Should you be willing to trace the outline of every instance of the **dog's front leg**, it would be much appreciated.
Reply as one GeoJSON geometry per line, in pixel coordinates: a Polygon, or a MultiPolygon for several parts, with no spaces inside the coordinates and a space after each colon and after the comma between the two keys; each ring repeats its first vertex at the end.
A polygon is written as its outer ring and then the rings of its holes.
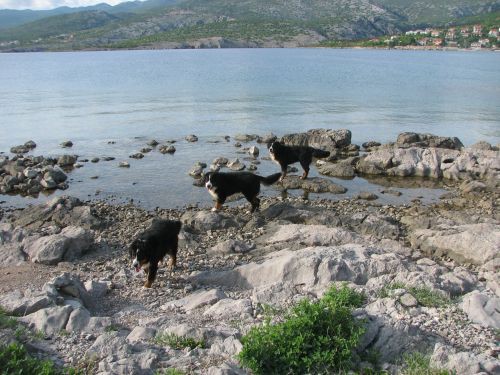
{"type": "Polygon", "coordinates": [[[167,265],[168,268],[171,272],[175,270],[176,264],[176,256],[174,255],[172,256],[170,256],[167,265]]]}
{"type": "Polygon", "coordinates": [[[158,268],[158,264],[156,263],[151,263],[149,267],[148,272],[147,280],[144,285],[144,287],[149,288],[151,288],[152,284],[154,281],[155,280],[158,268]]]}

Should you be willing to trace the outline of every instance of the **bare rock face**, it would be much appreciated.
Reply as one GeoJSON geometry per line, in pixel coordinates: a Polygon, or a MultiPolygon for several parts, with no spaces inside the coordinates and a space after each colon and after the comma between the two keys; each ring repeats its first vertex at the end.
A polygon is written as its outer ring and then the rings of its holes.
{"type": "Polygon", "coordinates": [[[500,298],[487,295],[487,294],[475,291],[464,296],[463,301],[460,306],[468,316],[470,320],[485,327],[490,327],[496,329],[500,329],[500,298]]]}
{"type": "Polygon", "coordinates": [[[305,133],[288,134],[282,137],[281,141],[285,144],[289,145],[304,146],[308,146],[325,150],[330,150],[347,147],[351,144],[351,132],[346,129],[333,130],[331,129],[312,129],[305,133]]]}
{"type": "Polygon", "coordinates": [[[52,265],[64,260],[75,260],[90,249],[94,243],[92,234],[83,228],[68,226],[62,230],[59,234],[41,237],[26,245],[24,250],[28,255],[31,261],[38,263],[52,265]]]}
{"type": "Polygon", "coordinates": [[[433,256],[447,256],[455,260],[460,263],[467,262],[478,265],[482,265],[498,257],[500,252],[500,230],[496,224],[481,223],[479,224],[461,225],[437,228],[433,229],[416,229],[409,239],[415,248],[419,248],[426,253],[433,256]]]}
{"type": "Polygon", "coordinates": [[[431,147],[452,149],[459,150],[463,148],[464,146],[460,140],[456,137],[442,137],[431,134],[423,133],[404,132],[399,134],[397,138],[396,144],[400,147],[409,147],[413,146],[424,147],[431,147]]]}
{"type": "Polygon", "coordinates": [[[335,183],[328,179],[318,177],[305,179],[306,180],[301,179],[297,176],[286,176],[282,183],[283,188],[288,189],[302,189],[306,191],[316,193],[320,193],[329,192],[335,194],[342,194],[348,190],[344,187],[335,183]]]}

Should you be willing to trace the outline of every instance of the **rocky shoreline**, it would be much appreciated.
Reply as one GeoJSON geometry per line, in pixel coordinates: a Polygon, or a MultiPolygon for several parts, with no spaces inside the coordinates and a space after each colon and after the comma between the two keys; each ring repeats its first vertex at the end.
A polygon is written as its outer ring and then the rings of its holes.
{"type": "Polygon", "coordinates": [[[175,368],[185,373],[208,374],[247,374],[234,357],[242,348],[241,338],[254,326],[263,325],[271,308],[276,321],[282,312],[304,298],[319,299],[332,283],[345,283],[366,295],[364,306],[353,313],[366,324],[366,331],[356,352],[358,369],[384,370],[395,374],[401,372],[401,355],[418,352],[430,356],[432,366],[462,374],[497,374],[500,370],[499,330],[500,326],[500,229],[499,151],[485,142],[465,150],[457,139],[405,133],[393,145],[367,144],[362,147],[370,152],[360,155],[347,139],[339,142],[338,133],[309,133],[289,137],[289,143],[314,145],[334,151],[331,160],[320,162],[319,168],[336,169],[339,165],[379,176],[426,176],[430,178],[458,180],[436,204],[424,205],[417,201],[404,205],[384,205],[367,199],[344,199],[262,198],[261,211],[253,215],[244,212],[245,203],[216,212],[198,208],[146,210],[132,204],[115,206],[104,201],[83,202],[70,196],[57,197],[42,205],[21,209],[0,207],[0,306],[17,320],[18,328],[0,328],[2,342],[22,342],[34,356],[50,359],[60,366],[73,366],[97,374],[152,374],[158,370],[175,368]],[[134,235],[147,227],[152,219],[160,217],[183,221],[177,268],[172,274],[163,266],[152,289],[142,288],[145,275],[133,271],[127,247],[134,235]],[[165,335],[188,337],[203,343],[203,347],[180,348],[164,343],[165,335]]]}

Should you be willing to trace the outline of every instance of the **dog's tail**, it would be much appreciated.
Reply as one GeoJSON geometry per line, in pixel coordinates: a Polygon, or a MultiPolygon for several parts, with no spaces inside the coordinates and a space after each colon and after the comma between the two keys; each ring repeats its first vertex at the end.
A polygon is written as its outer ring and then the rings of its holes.
{"type": "Polygon", "coordinates": [[[261,176],[257,176],[260,178],[260,182],[264,184],[265,185],[270,185],[276,182],[281,177],[281,173],[276,173],[266,177],[261,176]]]}
{"type": "Polygon", "coordinates": [[[318,149],[313,149],[313,157],[320,158],[324,158],[329,156],[331,152],[318,149]]]}

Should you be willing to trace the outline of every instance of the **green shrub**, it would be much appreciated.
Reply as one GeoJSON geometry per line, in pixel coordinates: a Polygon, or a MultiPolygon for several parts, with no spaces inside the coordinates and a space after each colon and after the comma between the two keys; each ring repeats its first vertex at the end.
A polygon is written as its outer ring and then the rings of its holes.
{"type": "Polygon", "coordinates": [[[266,324],[262,326],[252,328],[247,335],[242,338],[243,348],[238,356],[242,365],[249,368],[256,374],[303,374],[310,373],[319,374],[350,370],[352,353],[364,331],[362,323],[354,319],[352,315],[353,308],[361,306],[364,298],[361,294],[345,286],[339,289],[333,286],[317,303],[303,300],[286,315],[283,322],[273,325],[266,324]]]}
{"type": "Polygon", "coordinates": [[[40,360],[29,356],[25,349],[22,345],[14,343],[7,346],[0,347],[0,367],[2,374],[17,375],[33,374],[40,375],[49,375],[58,374],[57,370],[52,362],[40,360]]]}
{"type": "Polygon", "coordinates": [[[154,338],[154,342],[159,345],[167,345],[172,348],[178,350],[183,349],[188,347],[192,349],[199,347],[200,348],[204,348],[206,343],[202,340],[197,340],[193,338],[183,336],[179,336],[174,334],[159,334],[154,338]]]}

